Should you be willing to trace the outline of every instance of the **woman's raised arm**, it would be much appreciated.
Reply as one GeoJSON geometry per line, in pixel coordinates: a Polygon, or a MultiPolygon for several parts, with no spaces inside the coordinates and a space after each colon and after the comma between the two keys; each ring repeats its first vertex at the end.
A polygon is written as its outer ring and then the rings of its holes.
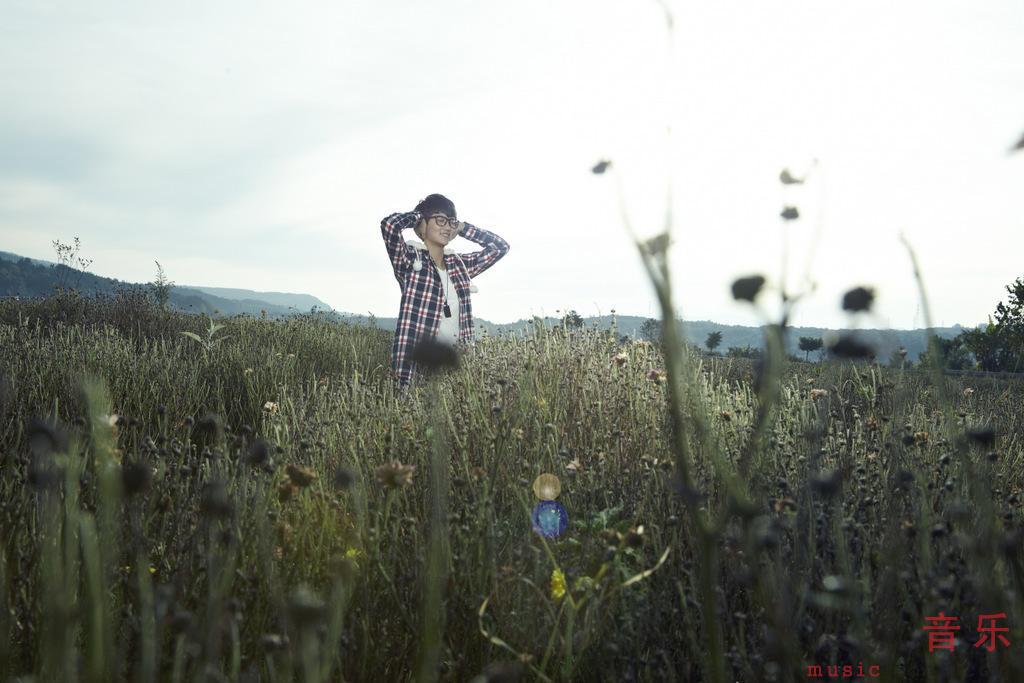
{"type": "Polygon", "coordinates": [[[507,241],[494,233],[463,221],[463,226],[459,234],[469,240],[484,246],[483,250],[459,254],[468,271],[471,278],[475,277],[486,270],[508,253],[510,246],[507,241]]]}
{"type": "Polygon", "coordinates": [[[421,218],[421,214],[415,210],[411,212],[399,212],[391,214],[381,221],[381,231],[390,260],[392,264],[396,279],[401,283],[404,274],[411,265],[414,256],[412,247],[407,244],[402,234],[403,229],[414,227],[421,218]]]}

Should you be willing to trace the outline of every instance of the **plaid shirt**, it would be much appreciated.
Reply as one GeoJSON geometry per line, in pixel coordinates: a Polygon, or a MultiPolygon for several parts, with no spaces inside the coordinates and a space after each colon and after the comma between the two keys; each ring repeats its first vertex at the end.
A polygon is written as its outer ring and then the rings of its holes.
{"type": "MultiPolygon", "coordinates": [[[[420,243],[408,244],[402,236],[402,230],[416,225],[422,214],[414,211],[394,213],[381,220],[381,231],[396,279],[402,290],[401,302],[392,349],[392,377],[400,391],[410,385],[416,368],[410,357],[417,342],[424,336],[436,336],[443,313],[444,293],[441,276],[432,258],[420,243]],[[420,270],[415,270],[414,265],[416,258],[419,249],[420,270]]],[[[444,248],[444,262],[450,279],[458,294],[460,302],[458,345],[463,349],[475,339],[470,294],[470,280],[488,269],[509,251],[509,244],[498,235],[463,221],[462,237],[484,246],[483,250],[459,254],[449,247],[444,248]]]]}

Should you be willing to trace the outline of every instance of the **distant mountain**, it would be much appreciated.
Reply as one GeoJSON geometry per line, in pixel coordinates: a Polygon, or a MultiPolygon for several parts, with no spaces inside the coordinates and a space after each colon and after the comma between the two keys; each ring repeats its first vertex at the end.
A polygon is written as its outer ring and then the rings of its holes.
{"type": "MultiPolygon", "coordinates": [[[[273,292],[263,293],[249,290],[177,285],[170,290],[169,304],[170,308],[188,312],[229,316],[238,314],[261,315],[264,310],[269,317],[287,316],[309,312],[313,306],[329,310],[330,306],[310,295],[273,292]]],[[[24,257],[8,252],[0,252],[0,296],[44,297],[53,294],[55,284],[61,283],[86,295],[101,293],[112,294],[121,289],[146,288],[145,284],[126,282],[89,273],[60,264],[24,257]]]]}
{"type": "MultiPolygon", "coordinates": [[[[825,337],[830,334],[845,332],[855,333],[861,340],[872,345],[879,359],[884,362],[901,346],[907,349],[907,358],[916,362],[919,354],[925,350],[927,343],[924,329],[905,330],[891,329],[862,329],[854,330],[846,328],[835,330],[817,327],[788,327],[786,351],[800,357],[806,356],[798,347],[800,337],[825,337]]],[[[724,353],[728,348],[749,346],[757,348],[764,348],[764,326],[727,325],[705,320],[688,321],[684,324],[687,340],[703,348],[708,334],[716,331],[722,333],[722,340],[717,352],[724,353]]],[[[618,316],[617,321],[618,333],[640,337],[640,329],[646,318],[635,316],[618,316]]],[[[932,332],[942,338],[953,338],[966,329],[958,324],[950,327],[933,328],[932,332]]],[[[597,320],[602,329],[611,326],[611,316],[603,316],[598,319],[585,319],[589,321],[597,320]]]]}
{"type": "MultiPolygon", "coordinates": [[[[723,354],[729,347],[745,347],[764,348],[764,327],[728,325],[707,321],[686,321],[679,326],[685,328],[686,338],[689,342],[704,348],[704,342],[710,332],[722,332],[722,341],[717,351],[723,354]]],[[[925,330],[865,329],[856,331],[860,338],[874,347],[878,358],[885,363],[901,345],[908,350],[907,360],[916,362],[920,353],[926,349],[925,330]]],[[[478,337],[483,330],[492,336],[511,334],[527,334],[530,330],[532,321],[522,319],[512,323],[496,324],[476,317],[474,321],[478,337]]],[[[824,337],[828,334],[853,331],[811,327],[790,327],[788,331],[788,352],[802,358],[806,355],[798,347],[800,337],[824,337]]],[[[616,317],[616,326],[619,334],[641,339],[640,329],[647,317],[621,315],[616,317]]],[[[611,328],[612,315],[583,317],[585,327],[603,330],[611,328]]],[[[966,329],[958,324],[951,327],[933,328],[933,333],[943,338],[953,338],[966,329]]],[[[397,323],[397,318],[373,318],[374,325],[393,332],[397,323]]],[[[355,324],[370,324],[370,317],[362,315],[346,315],[343,319],[355,324]]],[[[561,324],[561,318],[547,317],[540,319],[546,327],[553,327],[561,324]]]]}
{"type": "Polygon", "coordinates": [[[332,307],[312,295],[295,293],[269,292],[261,292],[244,289],[240,289],[217,287],[206,287],[192,286],[189,288],[225,299],[238,300],[252,300],[264,302],[277,306],[292,307],[300,311],[306,312],[315,306],[318,310],[331,311],[332,307]]]}
{"type": "Polygon", "coordinates": [[[58,265],[54,262],[28,258],[10,252],[0,251],[0,260],[5,261],[12,261],[16,262],[25,259],[34,264],[45,266],[51,266],[58,265]]]}

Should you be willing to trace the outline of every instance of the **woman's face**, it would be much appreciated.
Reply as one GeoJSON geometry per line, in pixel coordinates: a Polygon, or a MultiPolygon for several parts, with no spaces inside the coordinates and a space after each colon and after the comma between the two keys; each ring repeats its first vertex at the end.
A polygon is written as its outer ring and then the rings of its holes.
{"type": "Polygon", "coordinates": [[[429,218],[426,223],[425,234],[423,237],[424,241],[428,243],[432,242],[443,246],[448,244],[455,237],[455,228],[451,223],[447,222],[447,217],[443,214],[439,212],[435,212],[429,218]],[[438,219],[445,224],[443,225],[439,224],[438,219]]]}

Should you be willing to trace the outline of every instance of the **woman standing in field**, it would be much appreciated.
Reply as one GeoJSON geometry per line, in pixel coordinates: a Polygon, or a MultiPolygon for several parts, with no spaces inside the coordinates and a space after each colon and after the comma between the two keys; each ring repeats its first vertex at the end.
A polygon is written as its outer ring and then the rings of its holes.
{"type": "Polygon", "coordinates": [[[391,368],[396,387],[402,394],[411,384],[417,368],[410,356],[417,342],[426,337],[463,348],[474,341],[474,331],[470,293],[478,289],[469,281],[489,268],[509,251],[509,244],[496,234],[468,223],[457,220],[454,202],[439,194],[430,194],[410,212],[394,213],[381,220],[381,231],[394,273],[402,291],[401,301],[392,350],[391,368]],[[484,250],[457,254],[448,244],[458,235],[482,245],[484,250]],[[405,241],[401,231],[411,227],[422,240],[405,241]]]}

